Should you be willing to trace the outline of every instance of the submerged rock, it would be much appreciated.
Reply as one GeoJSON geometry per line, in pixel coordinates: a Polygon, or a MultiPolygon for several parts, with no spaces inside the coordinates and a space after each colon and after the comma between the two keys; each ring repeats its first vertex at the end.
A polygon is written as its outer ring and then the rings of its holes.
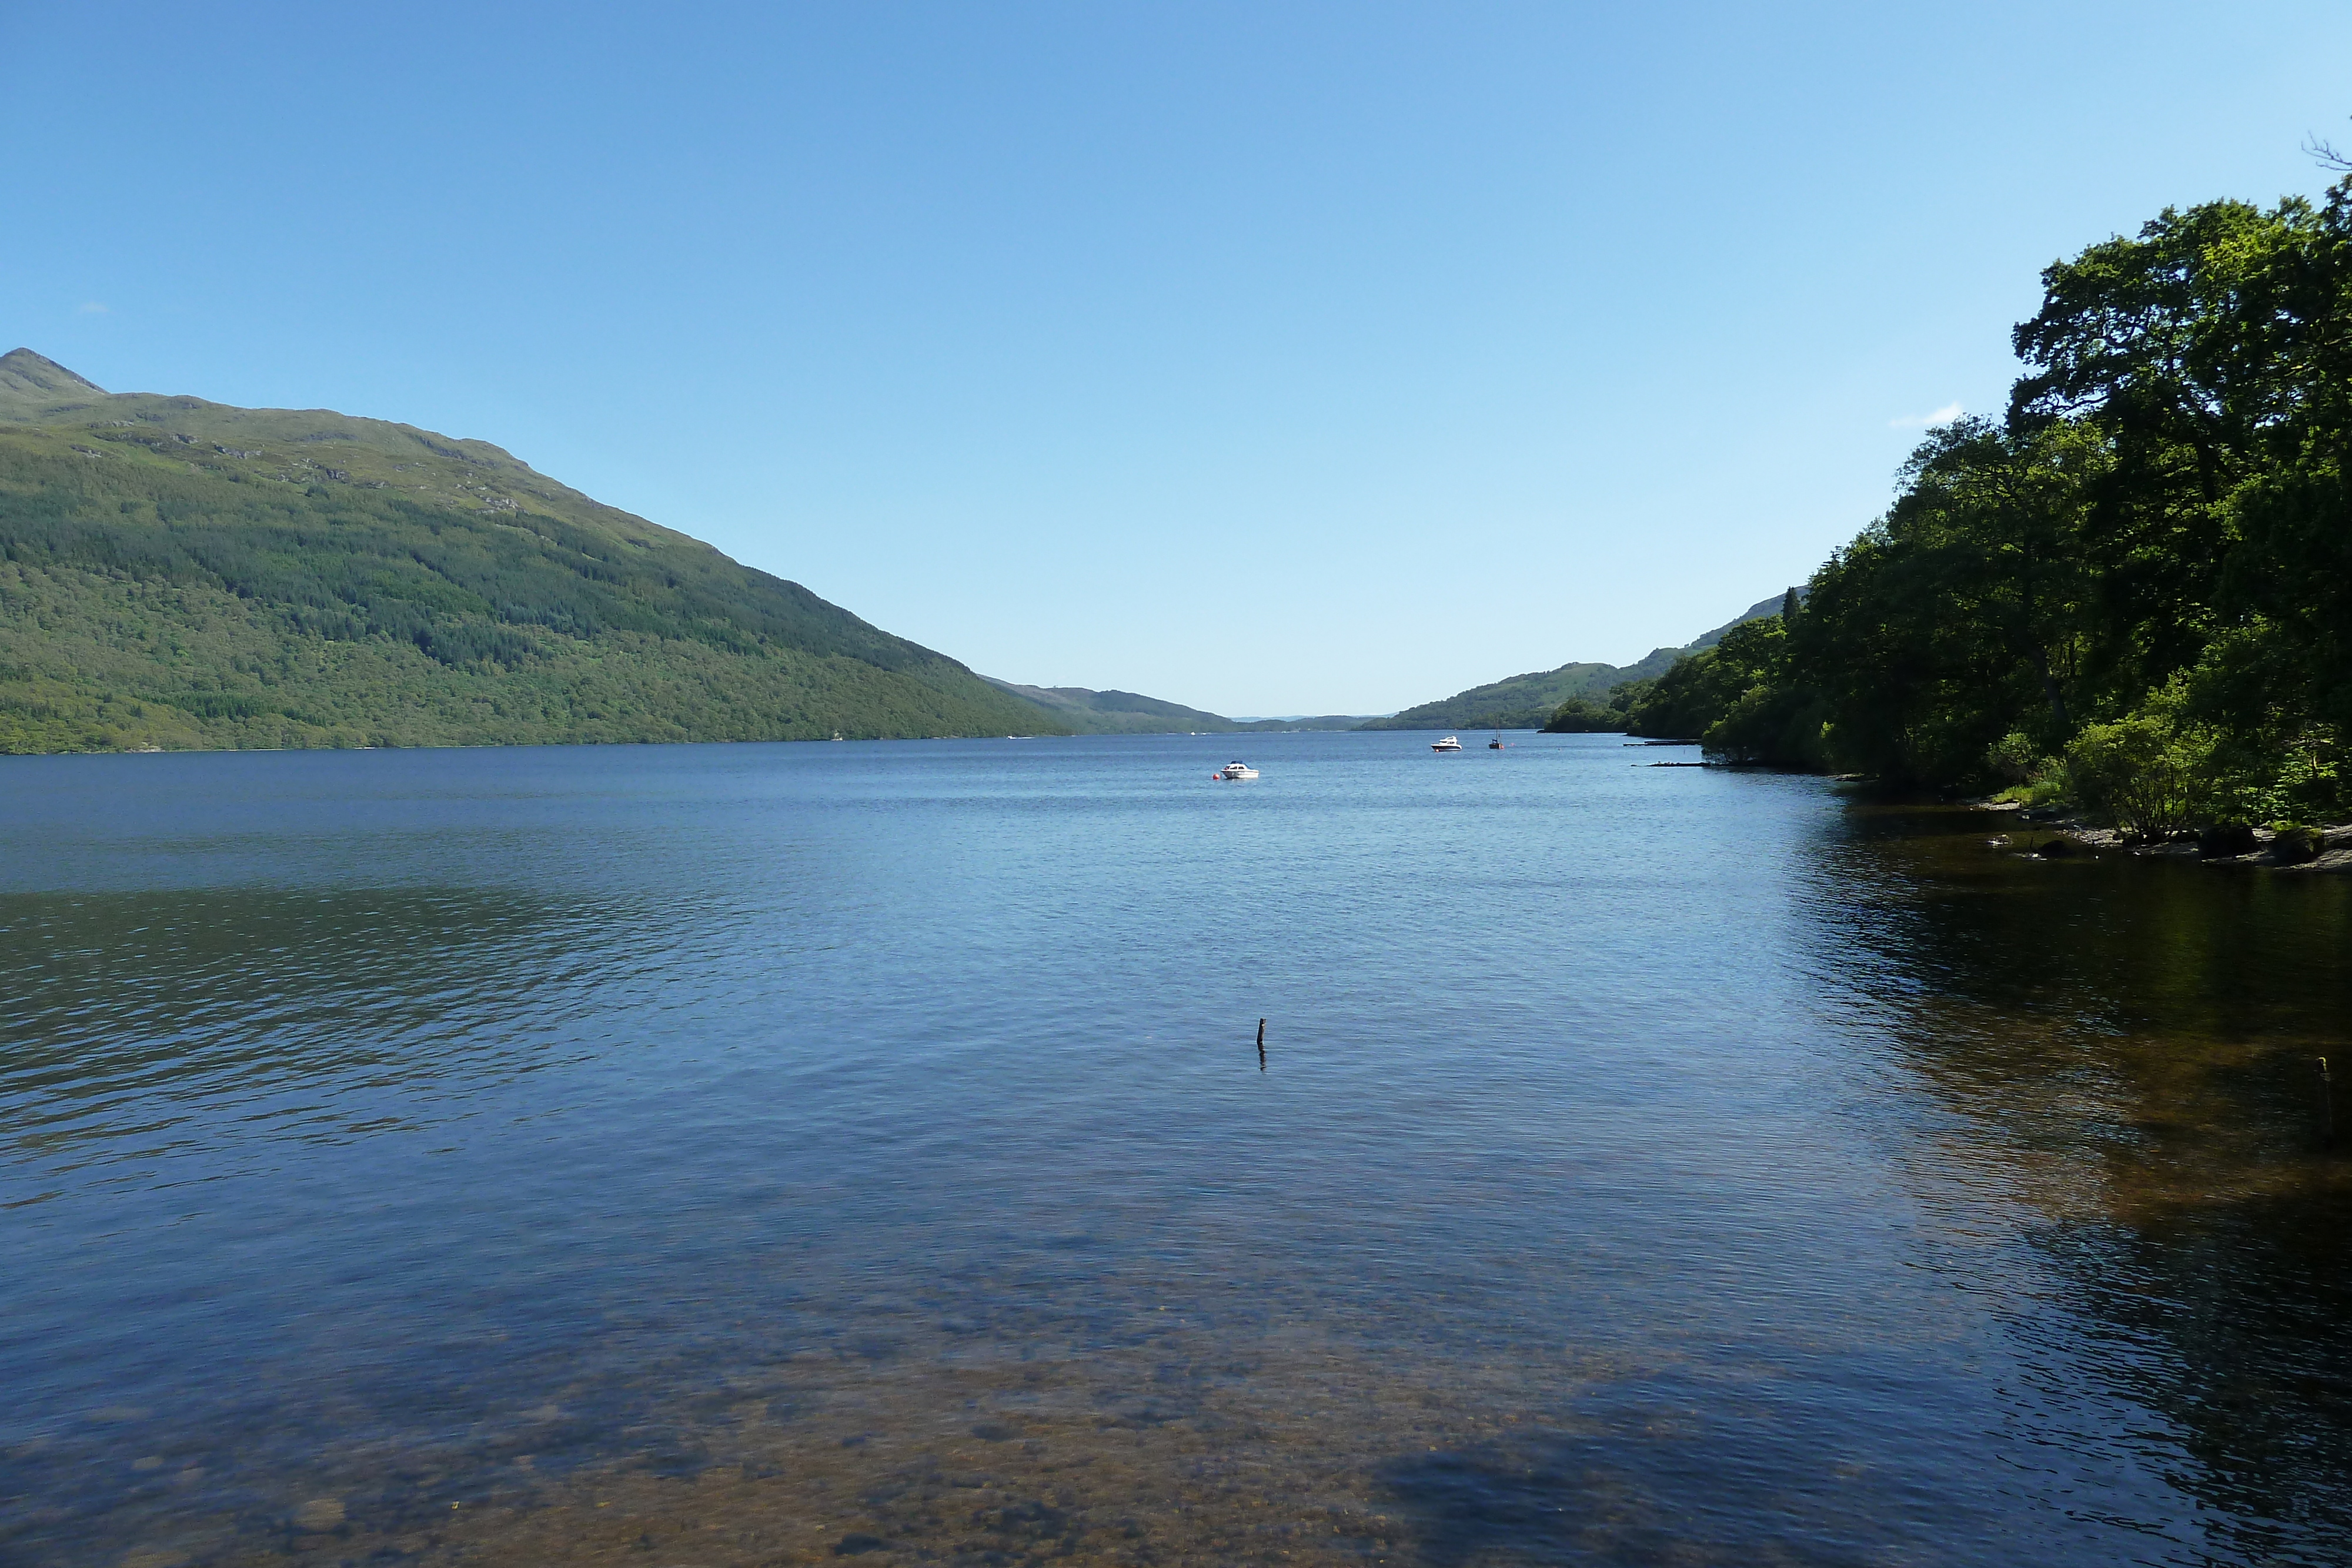
{"type": "Polygon", "coordinates": [[[295,1511],[294,1521],[299,1530],[312,1532],[331,1531],[346,1521],[346,1508],[340,1498],[320,1498],[305,1502],[295,1511]]]}

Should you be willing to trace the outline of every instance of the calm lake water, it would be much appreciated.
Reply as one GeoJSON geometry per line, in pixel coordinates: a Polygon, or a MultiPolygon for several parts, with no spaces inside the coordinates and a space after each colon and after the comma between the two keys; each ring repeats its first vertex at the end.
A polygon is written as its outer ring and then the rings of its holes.
{"type": "Polygon", "coordinates": [[[1256,783],[1210,783],[1234,737],[0,759],[0,1559],[15,1564],[1038,1563],[1882,1564],[2352,1563],[2352,1161],[2324,1152],[2319,1057],[2350,1057],[2347,880],[2172,864],[2024,859],[1982,814],[1869,803],[1817,779],[1642,766],[1695,755],[1567,736],[1437,758],[1416,735],[1247,737],[1256,783]]]}

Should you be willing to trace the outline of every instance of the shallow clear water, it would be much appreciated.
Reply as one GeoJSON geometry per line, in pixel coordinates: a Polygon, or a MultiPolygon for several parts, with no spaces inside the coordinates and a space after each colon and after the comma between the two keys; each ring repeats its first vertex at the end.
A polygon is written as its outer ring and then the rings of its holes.
{"type": "Polygon", "coordinates": [[[1979,814],[1869,804],[1821,780],[1642,766],[1676,754],[1568,736],[1438,758],[1414,735],[1249,737],[1256,783],[1211,784],[1234,737],[0,759],[0,1560],[32,1564],[268,1563],[1307,1562],[1692,1563],[2317,1563],[2352,1561],[2352,1183],[2323,1145],[2318,1059],[2341,1050],[2352,917],[2342,880],[2192,866],[2026,860],[1979,814]]]}

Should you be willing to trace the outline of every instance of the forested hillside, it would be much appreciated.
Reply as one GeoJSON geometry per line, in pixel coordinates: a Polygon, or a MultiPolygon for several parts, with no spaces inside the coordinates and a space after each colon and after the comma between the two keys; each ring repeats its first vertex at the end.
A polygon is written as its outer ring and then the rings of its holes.
{"type": "Polygon", "coordinates": [[[1680,662],[1629,706],[1636,733],[1696,735],[1727,758],[1863,771],[1906,785],[2009,787],[2031,800],[2072,800],[2142,833],[2340,817],[2350,806],[2340,770],[2352,692],[2352,179],[2317,204],[2292,198],[2266,210],[2231,200],[2174,211],[2045,270],[2042,308],[2013,333],[2025,369],[2000,420],[1967,419],[1934,433],[1915,452],[1889,512],[1816,571],[1801,610],[1729,635],[1716,650],[1680,662]]]}
{"type": "Polygon", "coordinates": [[[1562,722],[1555,727],[1618,728],[1622,714],[1608,721],[1608,695],[1619,687],[1662,674],[1682,654],[1712,646],[1733,627],[1756,617],[1778,612],[1779,598],[1761,602],[1734,620],[1679,647],[1657,649],[1630,666],[1591,662],[1573,663],[1548,671],[1517,675],[1361,724],[1364,729],[1413,729],[1538,728],[1563,716],[1596,715],[1592,724],[1562,722]]]}
{"type": "Polygon", "coordinates": [[[887,634],[794,584],[739,565],[705,544],[589,499],[488,444],[321,411],[244,410],[184,397],[110,393],[23,349],[0,358],[0,751],[794,738],[1059,732],[1054,717],[939,654],[887,634]]]}
{"type": "Polygon", "coordinates": [[[1256,733],[1275,731],[1341,730],[1356,727],[1364,722],[1360,716],[1336,716],[1282,719],[1240,720],[1130,692],[1072,687],[1042,687],[984,677],[1002,689],[1037,706],[1071,731],[1085,734],[1256,733]]]}

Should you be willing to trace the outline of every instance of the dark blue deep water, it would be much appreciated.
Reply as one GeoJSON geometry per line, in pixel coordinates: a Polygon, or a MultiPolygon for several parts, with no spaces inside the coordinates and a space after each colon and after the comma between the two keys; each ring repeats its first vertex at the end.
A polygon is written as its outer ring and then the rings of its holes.
{"type": "Polygon", "coordinates": [[[2352,1563],[2352,1164],[2326,1149],[2319,1058],[2343,1053],[2352,917],[2342,879],[2186,865],[2028,860],[1980,813],[1872,803],[1818,779],[1645,766],[1696,755],[1563,736],[1440,758],[1412,734],[1246,737],[1258,782],[1212,784],[1235,737],[0,758],[0,1561],[19,1564],[1013,1563],[2066,1564],[2352,1563]]]}

